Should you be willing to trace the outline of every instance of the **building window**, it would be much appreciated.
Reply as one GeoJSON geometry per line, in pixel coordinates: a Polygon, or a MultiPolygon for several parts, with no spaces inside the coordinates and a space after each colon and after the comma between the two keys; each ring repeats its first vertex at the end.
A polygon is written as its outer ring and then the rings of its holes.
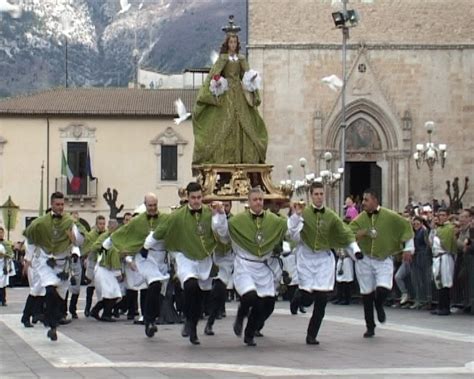
{"type": "Polygon", "coordinates": [[[178,166],[178,152],[177,145],[161,145],[161,181],[177,181],[178,177],[178,172],[177,174],[178,166]]]}
{"type": "Polygon", "coordinates": [[[67,187],[67,194],[83,195],[87,195],[87,162],[88,146],[87,142],[67,142],[67,163],[73,178],[72,180],[68,180],[67,187]]]}

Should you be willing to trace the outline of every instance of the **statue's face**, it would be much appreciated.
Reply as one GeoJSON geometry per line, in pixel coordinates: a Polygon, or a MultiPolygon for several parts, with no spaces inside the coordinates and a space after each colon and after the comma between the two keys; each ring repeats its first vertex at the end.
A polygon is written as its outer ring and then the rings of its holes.
{"type": "Polygon", "coordinates": [[[237,37],[233,36],[234,37],[230,37],[228,41],[228,47],[229,53],[233,54],[234,53],[236,52],[237,46],[238,44],[237,37]]]}

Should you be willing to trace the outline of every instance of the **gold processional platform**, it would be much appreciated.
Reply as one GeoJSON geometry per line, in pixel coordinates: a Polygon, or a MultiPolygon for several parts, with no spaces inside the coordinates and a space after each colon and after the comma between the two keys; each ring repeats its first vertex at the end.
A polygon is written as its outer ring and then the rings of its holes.
{"type": "MultiPolygon", "coordinates": [[[[250,189],[258,186],[264,191],[264,199],[266,204],[276,203],[281,207],[288,207],[293,190],[292,186],[287,184],[276,186],[272,183],[271,174],[273,165],[265,164],[205,164],[201,165],[193,165],[192,170],[197,182],[203,187],[204,202],[208,203],[214,201],[237,201],[244,202],[247,200],[250,189]]],[[[180,197],[185,197],[185,193],[180,190],[180,197]]]]}

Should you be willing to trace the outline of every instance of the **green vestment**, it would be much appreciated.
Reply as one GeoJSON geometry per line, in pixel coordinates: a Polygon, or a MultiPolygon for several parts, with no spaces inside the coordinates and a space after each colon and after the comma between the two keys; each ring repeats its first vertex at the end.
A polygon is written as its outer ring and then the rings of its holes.
{"type": "Polygon", "coordinates": [[[315,251],[320,250],[328,250],[332,248],[342,248],[346,247],[351,243],[355,241],[354,235],[350,229],[339,217],[333,210],[324,207],[324,212],[314,212],[314,208],[311,206],[304,209],[303,213],[304,225],[300,235],[302,240],[310,249],[315,251]]]}
{"type": "Polygon", "coordinates": [[[131,219],[128,224],[124,225],[110,235],[114,247],[124,255],[136,254],[143,246],[145,240],[149,233],[155,230],[160,223],[164,223],[169,215],[160,213],[158,213],[157,217],[148,217],[147,213],[145,212],[131,219]]]}
{"type": "Polygon", "coordinates": [[[228,223],[230,236],[233,242],[246,251],[253,255],[260,257],[272,251],[283,239],[287,230],[287,224],[286,220],[268,211],[264,211],[264,217],[254,217],[249,211],[245,211],[229,219],[228,223]]]}
{"type": "Polygon", "coordinates": [[[442,225],[441,225],[436,228],[436,234],[440,240],[441,246],[446,252],[453,254],[457,254],[457,248],[455,228],[453,224],[448,222],[442,225]]]}
{"type": "Polygon", "coordinates": [[[369,231],[366,235],[357,241],[360,248],[364,255],[372,256],[379,259],[383,259],[396,254],[403,250],[403,244],[414,237],[414,233],[410,222],[396,213],[381,206],[379,212],[370,217],[367,212],[363,212],[350,223],[350,227],[354,234],[361,230],[369,231]],[[374,229],[376,232],[369,232],[374,229]]]}
{"type": "Polygon", "coordinates": [[[24,233],[29,242],[45,250],[46,253],[56,254],[64,252],[70,247],[72,243],[67,233],[66,232],[72,229],[74,222],[73,218],[67,214],[63,214],[61,218],[52,217],[52,213],[49,213],[36,219],[28,226],[24,233]]]}
{"type": "Polygon", "coordinates": [[[255,92],[256,106],[250,106],[245,98],[241,83],[241,79],[248,69],[248,64],[244,56],[240,55],[238,61],[229,61],[229,54],[221,54],[208,75],[199,92],[193,113],[194,148],[193,159],[193,164],[202,164],[217,163],[221,164],[238,163],[265,163],[268,140],[266,128],[263,120],[259,114],[256,107],[259,103],[258,91],[255,92]],[[214,75],[221,75],[228,80],[229,89],[217,98],[213,96],[209,89],[210,82],[214,75]]]}
{"type": "MultiPolygon", "coordinates": [[[[4,256],[8,258],[13,258],[14,256],[13,247],[11,242],[6,240],[1,240],[0,243],[1,244],[4,246],[5,250],[5,252],[4,256]]],[[[0,254],[0,258],[2,257],[0,254]]]]}
{"type": "Polygon", "coordinates": [[[211,255],[216,247],[216,239],[211,228],[212,218],[212,212],[210,208],[206,206],[202,206],[202,213],[198,213],[192,214],[188,206],[183,206],[169,215],[166,220],[158,225],[153,235],[155,239],[165,241],[166,250],[172,252],[182,252],[188,259],[197,260],[202,260],[211,255]]]}

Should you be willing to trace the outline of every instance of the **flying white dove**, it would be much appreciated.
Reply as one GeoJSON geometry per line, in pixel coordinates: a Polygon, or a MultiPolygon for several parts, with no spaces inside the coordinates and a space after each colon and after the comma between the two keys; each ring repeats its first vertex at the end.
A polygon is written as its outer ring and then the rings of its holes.
{"type": "Polygon", "coordinates": [[[219,58],[219,54],[214,50],[212,51],[211,51],[210,55],[211,63],[214,64],[215,64],[215,63],[218,59],[219,58]]]}
{"type": "Polygon", "coordinates": [[[322,78],[322,82],[329,86],[332,90],[337,92],[339,90],[338,89],[342,88],[343,84],[342,80],[337,76],[333,74],[327,77],[322,78]]]}
{"type": "Polygon", "coordinates": [[[120,0],[120,2],[121,10],[117,13],[119,14],[127,12],[130,9],[131,5],[132,4],[129,4],[128,0],[120,0]]]}
{"type": "Polygon", "coordinates": [[[22,7],[19,5],[12,4],[10,3],[6,0],[0,0],[0,13],[4,12],[9,13],[12,18],[17,18],[21,17],[22,11],[22,7]]]}
{"type": "Polygon", "coordinates": [[[177,113],[179,117],[174,119],[175,124],[178,125],[182,122],[189,118],[192,114],[188,112],[187,111],[184,104],[180,98],[179,98],[173,103],[175,104],[176,112],[177,113]]]}

